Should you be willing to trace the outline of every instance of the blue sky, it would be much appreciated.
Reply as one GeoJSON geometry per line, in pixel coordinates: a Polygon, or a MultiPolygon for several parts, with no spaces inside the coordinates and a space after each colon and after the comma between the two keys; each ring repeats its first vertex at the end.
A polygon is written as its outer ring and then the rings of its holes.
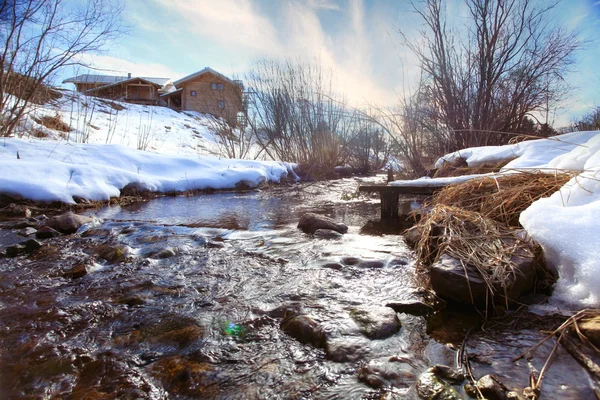
{"type": "MultiPolygon", "coordinates": [[[[226,75],[242,79],[255,60],[262,57],[297,57],[311,59],[316,57],[333,71],[336,79],[349,101],[355,104],[368,103],[391,105],[405,90],[409,90],[418,70],[414,58],[403,46],[398,30],[413,32],[417,25],[416,17],[405,0],[124,0],[125,8],[123,16],[128,31],[118,42],[111,45],[104,54],[85,58],[95,67],[112,74],[125,74],[129,72],[139,76],[169,77],[175,80],[208,66],[226,75]]],[[[600,0],[564,0],[555,11],[554,17],[557,22],[577,31],[589,43],[578,55],[577,62],[567,80],[575,87],[571,95],[562,102],[562,110],[554,117],[558,126],[588,111],[592,106],[600,104],[600,48],[595,38],[600,36],[600,0]]],[[[460,0],[449,0],[448,6],[449,13],[460,16],[460,0]]]]}

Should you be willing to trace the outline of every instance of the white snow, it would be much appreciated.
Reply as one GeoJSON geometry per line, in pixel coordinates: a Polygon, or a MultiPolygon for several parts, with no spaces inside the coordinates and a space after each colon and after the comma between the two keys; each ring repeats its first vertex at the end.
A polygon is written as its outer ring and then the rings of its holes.
{"type": "MultiPolygon", "coordinates": [[[[500,172],[513,173],[517,170],[539,169],[549,172],[564,170],[578,171],[578,175],[550,197],[541,199],[535,202],[521,214],[520,221],[530,236],[543,246],[547,262],[559,272],[559,278],[552,299],[554,305],[560,307],[600,307],[600,257],[597,250],[600,244],[600,160],[600,131],[585,131],[570,133],[547,139],[533,140],[511,145],[470,148],[446,155],[437,161],[436,167],[440,167],[445,160],[449,161],[461,157],[465,158],[469,166],[512,159],[500,172]]],[[[394,182],[395,185],[434,184],[463,181],[463,177],[394,182]]],[[[478,177],[470,175],[467,179],[478,177]]]]}
{"type": "Polygon", "coordinates": [[[60,201],[73,204],[75,196],[91,200],[107,200],[120,194],[120,189],[128,185],[157,192],[182,191],[198,189],[221,189],[234,188],[239,182],[254,187],[265,181],[278,182],[285,177],[297,179],[292,164],[272,161],[258,161],[223,159],[212,155],[219,152],[219,141],[211,129],[211,118],[198,113],[180,113],[164,107],[143,106],[102,100],[66,92],[64,96],[53,105],[32,107],[24,121],[25,132],[41,131],[49,137],[40,140],[25,134],[20,138],[1,138],[0,146],[0,193],[40,201],[60,201]],[[57,117],[74,129],[69,132],[61,132],[48,128],[37,122],[44,116],[57,117]],[[117,111],[119,105],[126,108],[117,111]]]}

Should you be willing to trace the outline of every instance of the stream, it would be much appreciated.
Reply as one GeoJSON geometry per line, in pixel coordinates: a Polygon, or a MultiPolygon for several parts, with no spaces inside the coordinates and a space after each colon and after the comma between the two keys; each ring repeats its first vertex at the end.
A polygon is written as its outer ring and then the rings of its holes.
{"type": "MultiPolygon", "coordinates": [[[[379,217],[379,199],[355,196],[357,185],[383,178],[353,178],[252,191],[159,198],[125,207],[109,207],[85,213],[102,221],[75,234],[44,240],[43,246],[31,255],[0,259],[0,399],[111,399],[115,398],[300,399],[416,399],[415,381],[420,374],[437,363],[455,367],[458,349],[471,327],[482,325],[478,315],[450,309],[428,317],[397,313],[402,328],[380,338],[369,338],[357,323],[358,310],[392,310],[385,304],[423,299],[424,293],[415,270],[413,255],[399,234],[365,234],[360,228],[379,217]],[[295,228],[301,215],[307,212],[321,213],[349,226],[349,231],[340,239],[318,239],[295,228]],[[283,322],[295,315],[304,315],[328,337],[328,348],[300,342],[282,329],[283,322]]],[[[466,345],[476,376],[496,373],[509,388],[520,390],[528,385],[530,371],[540,371],[554,344],[543,344],[532,359],[511,360],[544,338],[536,326],[528,325],[525,317],[523,325],[495,323],[485,331],[473,332],[466,345]]],[[[568,354],[560,350],[544,379],[541,398],[572,399],[593,399],[595,384],[568,354]]],[[[14,242],[17,229],[0,229],[0,248],[14,242]]],[[[457,384],[456,391],[467,399],[464,389],[457,384]]]]}

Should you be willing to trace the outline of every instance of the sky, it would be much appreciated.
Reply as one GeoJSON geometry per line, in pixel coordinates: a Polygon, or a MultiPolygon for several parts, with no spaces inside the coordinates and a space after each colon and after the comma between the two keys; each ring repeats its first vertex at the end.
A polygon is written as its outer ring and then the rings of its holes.
{"type": "MultiPolygon", "coordinates": [[[[102,54],[86,57],[86,61],[105,74],[168,77],[176,80],[208,66],[232,78],[243,79],[257,59],[290,57],[305,60],[318,60],[333,72],[335,80],[352,105],[371,104],[389,106],[397,103],[399,98],[413,89],[418,72],[417,60],[404,45],[400,30],[412,34],[418,29],[419,23],[407,0],[124,0],[123,18],[126,32],[102,54]]],[[[570,96],[564,99],[554,121],[556,126],[563,126],[600,104],[600,46],[596,37],[600,38],[600,0],[563,0],[553,14],[554,22],[577,32],[586,43],[567,77],[567,82],[574,88],[570,96]]],[[[461,0],[449,0],[447,9],[450,15],[461,18],[460,8],[461,0]]]]}

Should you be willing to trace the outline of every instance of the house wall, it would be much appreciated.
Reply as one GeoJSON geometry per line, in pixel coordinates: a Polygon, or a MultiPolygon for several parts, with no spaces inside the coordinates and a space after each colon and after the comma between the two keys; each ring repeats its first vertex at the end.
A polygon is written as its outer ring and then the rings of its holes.
{"type": "Polygon", "coordinates": [[[237,120],[237,113],[243,111],[242,98],[242,88],[218,77],[212,74],[208,73],[194,79],[183,83],[182,102],[182,110],[196,111],[204,113],[208,113],[225,119],[234,125],[237,120]],[[223,90],[212,90],[212,83],[223,84],[223,90]],[[224,102],[224,108],[219,108],[220,101],[224,102]],[[192,96],[192,91],[196,92],[196,96],[192,96]]]}
{"type": "Polygon", "coordinates": [[[76,83],[76,88],[78,92],[84,92],[87,90],[105,85],[105,83],[76,83]]]}

